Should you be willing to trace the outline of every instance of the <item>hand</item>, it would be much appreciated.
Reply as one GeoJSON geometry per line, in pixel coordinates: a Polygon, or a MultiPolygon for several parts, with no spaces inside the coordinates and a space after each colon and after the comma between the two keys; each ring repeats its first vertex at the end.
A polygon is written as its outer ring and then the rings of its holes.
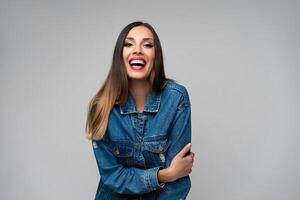
{"type": "Polygon", "coordinates": [[[191,144],[189,142],[173,159],[169,167],[165,169],[159,170],[158,174],[158,178],[160,182],[172,182],[180,178],[184,177],[188,175],[192,172],[192,170],[194,159],[194,153],[190,152],[189,154],[189,152],[191,148],[191,144]]]}

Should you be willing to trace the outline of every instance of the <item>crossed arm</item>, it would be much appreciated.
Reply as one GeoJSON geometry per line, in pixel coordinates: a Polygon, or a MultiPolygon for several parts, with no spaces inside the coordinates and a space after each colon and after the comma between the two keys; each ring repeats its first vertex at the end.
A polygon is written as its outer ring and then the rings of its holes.
{"type": "Polygon", "coordinates": [[[112,190],[121,194],[129,194],[134,195],[147,193],[156,190],[160,189],[158,200],[167,199],[166,197],[175,196],[179,198],[185,198],[191,186],[189,176],[193,163],[194,154],[185,155],[189,152],[191,145],[188,144],[191,142],[191,109],[190,104],[186,106],[182,106],[177,113],[174,120],[172,130],[177,130],[171,132],[169,138],[172,144],[167,151],[166,160],[166,168],[162,169],[160,166],[147,169],[142,169],[134,167],[126,167],[121,164],[119,164],[114,155],[109,148],[109,142],[105,139],[98,141],[93,141],[93,148],[100,174],[105,185],[106,185],[112,190]]]}

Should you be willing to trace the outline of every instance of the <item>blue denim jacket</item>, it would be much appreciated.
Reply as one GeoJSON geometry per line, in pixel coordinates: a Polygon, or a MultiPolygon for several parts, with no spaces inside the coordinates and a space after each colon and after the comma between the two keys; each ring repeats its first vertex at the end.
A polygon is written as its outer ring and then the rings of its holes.
{"type": "Polygon", "coordinates": [[[163,89],[161,93],[157,94],[152,91],[148,94],[143,112],[138,112],[132,95],[129,93],[126,103],[120,106],[115,105],[110,113],[106,136],[100,141],[92,140],[93,149],[101,177],[95,197],[96,200],[145,199],[143,200],[182,200],[186,198],[191,186],[190,176],[184,177],[173,182],[162,184],[158,183],[157,173],[160,168],[165,168],[169,166],[174,156],[187,144],[191,141],[191,106],[188,93],[185,87],[177,83],[169,81],[163,89]]]}

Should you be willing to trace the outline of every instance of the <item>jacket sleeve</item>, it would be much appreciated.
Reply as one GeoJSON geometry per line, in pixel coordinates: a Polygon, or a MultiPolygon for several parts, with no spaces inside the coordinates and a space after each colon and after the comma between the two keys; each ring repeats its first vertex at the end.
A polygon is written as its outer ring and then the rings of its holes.
{"type": "MultiPolygon", "coordinates": [[[[166,155],[166,167],[170,166],[172,160],[177,153],[180,152],[185,145],[191,142],[191,108],[189,98],[185,98],[185,100],[183,99],[177,109],[177,111],[170,134],[169,139],[171,140],[171,144],[166,155]]],[[[182,200],[186,198],[191,187],[190,177],[186,176],[177,180],[173,182],[166,183],[164,187],[160,191],[159,196],[156,200],[163,200],[170,199],[171,196],[175,200],[182,200]]]]}
{"type": "Polygon", "coordinates": [[[97,164],[101,178],[104,184],[110,188],[111,190],[120,194],[130,194],[128,195],[144,194],[163,187],[165,185],[159,183],[157,177],[157,173],[160,167],[151,168],[147,169],[143,169],[132,167],[126,167],[121,164],[119,164],[116,158],[111,149],[110,143],[105,136],[103,140],[98,141],[92,140],[94,154],[97,162],[97,164]]]}

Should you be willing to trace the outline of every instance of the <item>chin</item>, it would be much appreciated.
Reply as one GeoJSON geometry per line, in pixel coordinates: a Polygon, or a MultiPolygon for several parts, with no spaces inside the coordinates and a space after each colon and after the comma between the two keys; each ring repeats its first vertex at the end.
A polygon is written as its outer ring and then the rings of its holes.
{"type": "Polygon", "coordinates": [[[144,80],[148,79],[150,73],[141,72],[137,72],[127,71],[127,75],[129,79],[136,80],[144,80]]]}
{"type": "Polygon", "coordinates": [[[149,78],[146,76],[132,76],[128,75],[128,78],[131,80],[146,80],[149,78]]]}

